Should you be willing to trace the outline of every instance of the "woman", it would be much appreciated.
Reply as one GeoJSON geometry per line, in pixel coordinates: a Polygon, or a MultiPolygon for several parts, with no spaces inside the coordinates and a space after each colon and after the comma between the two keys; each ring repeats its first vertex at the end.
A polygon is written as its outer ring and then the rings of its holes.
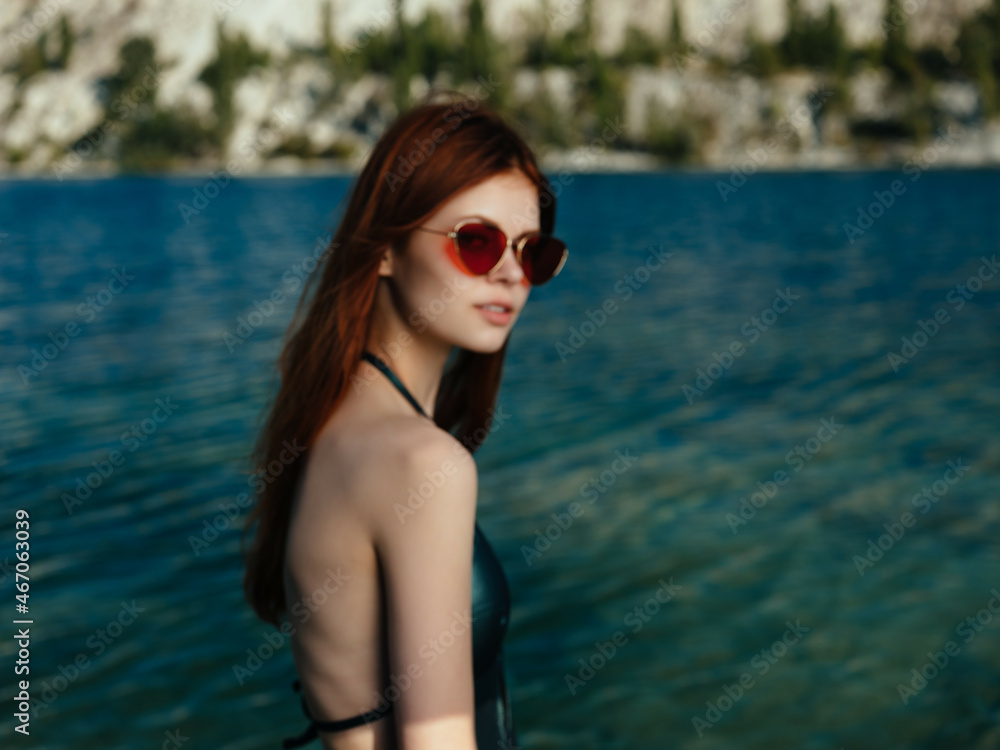
{"type": "Polygon", "coordinates": [[[308,309],[300,326],[295,325],[280,358],[282,382],[255,450],[256,464],[263,472],[259,499],[246,528],[259,521],[244,580],[245,595],[259,616],[289,634],[309,727],[301,737],[285,741],[284,747],[298,747],[319,735],[325,748],[402,748],[406,750],[493,750],[517,747],[504,671],[503,643],[509,616],[509,593],[503,570],[476,522],[477,474],[472,454],[487,436],[509,335],[533,285],[544,283],[560,272],[568,254],[564,244],[552,236],[555,199],[528,146],[508,125],[474,98],[426,102],[401,116],[378,141],[360,174],[322,270],[313,301],[300,300],[298,314],[308,309]],[[291,464],[281,461],[295,440],[306,449],[291,464]]]}

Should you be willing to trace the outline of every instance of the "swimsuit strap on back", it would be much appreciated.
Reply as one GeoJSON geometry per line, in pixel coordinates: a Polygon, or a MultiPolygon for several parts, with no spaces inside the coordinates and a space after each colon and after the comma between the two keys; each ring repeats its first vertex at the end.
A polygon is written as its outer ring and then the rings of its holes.
{"type": "Polygon", "coordinates": [[[429,418],[425,411],[408,390],[402,383],[398,377],[388,366],[384,361],[372,353],[366,350],[363,354],[362,358],[376,367],[385,374],[397,389],[401,392],[422,416],[429,418]]]}
{"type": "MultiPolygon", "coordinates": [[[[318,731],[333,732],[346,730],[378,719],[390,713],[393,707],[393,703],[387,703],[385,708],[372,710],[347,719],[332,721],[315,720],[310,715],[303,695],[301,700],[303,712],[310,721],[309,727],[298,737],[283,740],[282,749],[288,750],[307,744],[318,736],[318,731]]],[[[295,680],[292,684],[293,690],[297,692],[301,690],[300,680],[295,680]]]]}

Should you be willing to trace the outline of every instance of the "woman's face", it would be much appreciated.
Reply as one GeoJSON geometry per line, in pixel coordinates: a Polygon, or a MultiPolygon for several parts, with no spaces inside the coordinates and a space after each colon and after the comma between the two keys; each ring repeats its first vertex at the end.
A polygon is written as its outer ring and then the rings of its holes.
{"type": "Polygon", "coordinates": [[[456,255],[452,238],[420,230],[412,232],[404,252],[392,252],[391,276],[398,294],[396,302],[401,316],[414,334],[422,338],[432,336],[449,345],[481,353],[493,353],[502,347],[528,298],[530,285],[516,259],[513,245],[524,234],[539,231],[538,189],[521,171],[508,171],[494,176],[453,196],[423,223],[422,227],[448,232],[462,219],[479,219],[495,225],[514,241],[506,251],[499,266],[486,275],[473,275],[464,269],[456,255]],[[495,314],[480,308],[491,303],[499,304],[509,309],[509,314],[495,314]]]}

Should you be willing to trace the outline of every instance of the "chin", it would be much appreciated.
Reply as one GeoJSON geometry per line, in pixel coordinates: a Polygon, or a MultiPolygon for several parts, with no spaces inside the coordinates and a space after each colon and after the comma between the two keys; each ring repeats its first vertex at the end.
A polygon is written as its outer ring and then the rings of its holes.
{"type": "Polygon", "coordinates": [[[470,351],[482,354],[491,354],[495,353],[501,349],[508,338],[505,337],[494,342],[484,343],[481,341],[472,342],[465,344],[459,344],[457,345],[470,351]]]}
{"type": "Polygon", "coordinates": [[[454,345],[481,354],[491,354],[500,350],[508,339],[512,328],[491,327],[492,330],[472,332],[465,336],[455,338],[454,345]]]}

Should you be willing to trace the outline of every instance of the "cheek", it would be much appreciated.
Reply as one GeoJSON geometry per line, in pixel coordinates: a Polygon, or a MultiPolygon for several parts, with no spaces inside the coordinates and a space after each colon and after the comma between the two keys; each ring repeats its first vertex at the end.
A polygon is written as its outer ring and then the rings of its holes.
{"type": "Polygon", "coordinates": [[[525,287],[530,289],[531,284],[527,277],[528,276],[522,276],[522,278],[520,281],[521,285],[525,287]]]}
{"type": "Polygon", "coordinates": [[[454,243],[451,239],[446,239],[441,248],[454,267],[467,276],[475,276],[466,267],[462,261],[456,250],[454,243]]]}

